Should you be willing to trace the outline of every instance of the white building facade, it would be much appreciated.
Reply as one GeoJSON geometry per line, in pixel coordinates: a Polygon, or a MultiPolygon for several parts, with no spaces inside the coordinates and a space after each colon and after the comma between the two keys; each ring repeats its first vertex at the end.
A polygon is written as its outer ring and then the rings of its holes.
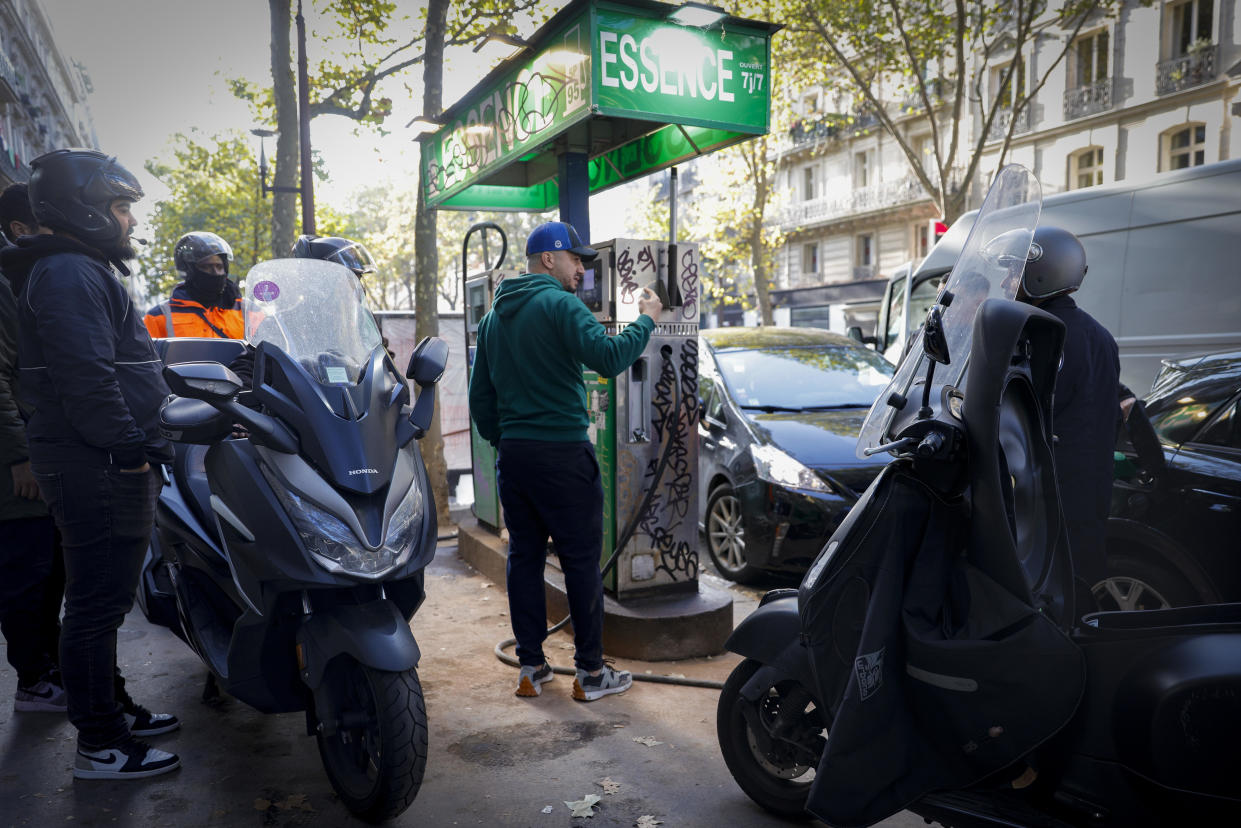
{"type": "Polygon", "coordinates": [[[0,187],[30,178],[29,161],[52,149],[68,147],[97,147],[97,140],[87,100],[89,80],[81,66],[66,58],[57,47],[47,16],[36,0],[0,0],[0,187]]]}
{"type": "MultiPolygon", "coordinates": [[[[988,98],[995,99],[1004,66],[1020,60],[1012,85],[1045,82],[1022,111],[1003,162],[1027,165],[1041,181],[1045,195],[1074,188],[1147,180],[1167,171],[1234,158],[1241,154],[1241,27],[1236,0],[1167,0],[1146,6],[1127,0],[1115,17],[1087,20],[1062,61],[1048,72],[1072,35],[1054,27],[1045,28],[1018,53],[1000,50],[987,65],[977,65],[988,98]]],[[[802,115],[779,152],[780,183],[788,189],[790,204],[778,218],[789,237],[780,257],[774,294],[776,324],[825,326],[842,333],[854,324],[871,333],[886,280],[905,262],[922,257],[932,242],[937,209],[916,180],[898,143],[870,118],[818,114],[833,108],[818,89],[807,89],[799,102],[802,115]]],[[[1003,131],[1013,118],[1001,110],[992,124],[966,208],[976,207],[1000,161],[1003,131]]],[[[917,153],[933,153],[928,119],[921,113],[893,118],[906,140],[917,153]]],[[[977,105],[961,126],[965,147],[949,180],[958,175],[983,128],[977,105]]],[[[889,113],[914,112],[911,101],[887,102],[889,113]]],[[[941,104],[935,115],[944,127],[947,113],[941,104]]]]}

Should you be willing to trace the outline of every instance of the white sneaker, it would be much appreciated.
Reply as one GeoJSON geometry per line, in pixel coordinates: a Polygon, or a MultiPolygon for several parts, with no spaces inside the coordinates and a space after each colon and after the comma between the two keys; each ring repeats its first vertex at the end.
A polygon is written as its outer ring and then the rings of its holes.
{"type": "Polygon", "coordinates": [[[177,755],[156,749],[131,738],[120,745],[101,749],[78,748],[73,777],[83,779],[133,779],[149,777],[169,772],[181,766],[177,755]]]}

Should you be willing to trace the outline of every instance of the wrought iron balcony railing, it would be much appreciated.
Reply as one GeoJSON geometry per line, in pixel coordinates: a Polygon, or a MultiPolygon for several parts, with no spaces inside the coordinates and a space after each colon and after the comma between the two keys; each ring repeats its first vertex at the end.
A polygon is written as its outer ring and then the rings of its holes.
{"type": "MultiPolygon", "coordinates": [[[[1010,124],[1014,119],[1012,108],[1007,108],[997,111],[986,136],[988,142],[1002,140],[1007,133],[1010,124]]],[[[1031,128],[1030,107],[1028,102],[1017,117],[1017,123],[1013,130],[1014,136],[1029,132],[1031,128]]]]}
{"type": "Polygon", "coordinates": [[[1157,63],[1156,92],[1161,95],[1175,92],[1212,81],[1216,76],[1217,57],[1219,49],[1218,45],[1212,44],[1193,53],[1157,63]]]}
{"type": "Polygon", "coordinates": [[[1064,95],[1064,119],[1067,121],[1085,117],[1110,110],[1113,105],[1112,97],[1113,79],[1109,77],[1090,84],[1067,90],[1064,95]]]}

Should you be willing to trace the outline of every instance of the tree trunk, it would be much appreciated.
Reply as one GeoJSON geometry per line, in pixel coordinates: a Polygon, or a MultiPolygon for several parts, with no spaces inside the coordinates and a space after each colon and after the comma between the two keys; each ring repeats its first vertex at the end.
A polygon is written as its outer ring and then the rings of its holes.
{"type": "Polygon", "coordinates": [[[767,159],[767,139],[765,137],[754,142],[747,151],[754,153],[751,168],[754,172],[754,184],[755,190],[754,211],[750,224],[750,244],[755,293],[762,326],[773,326],[774,321],[769,289],[770,278],[769,269],[770,260],[764,237],[764,227],[767,205],[770,199],[771,185],[770,170],[767,159]]]}
{"type": "MultiPolygon", "coordinates": [[[[425,188],[420,181],[417,197],[415,224],[415,319],[418,338],[438,335],[437,303],[439,272],[436,212],[426,206],[425,188]]],[[[438,116],[442,109],[443,64],[449,0],[429,0],[425,36],[423,115],[429,117],[438,116]]],[[[441,526],[451,525],[448,506],[447,469],[444,452],[438,399],[430,430],[421,441],[421,449],[432,489],[441,526]]],[[[422,142],[421,153],[428,153],[428,143],[422,142]]],[[[426,170],[425,156],[420,168],[426,170]]],[[[462,360],[466,355],[460,354],[455,357],[462,360]]]]}
{"type": "MultiPolygon", "coordinates": [[[[297,100],[290,44],[291,0],[269,0],[271,35],[271,65],[278,132],[273,187],[294,187],[297,183],[299,150],[297,100]]],[[[288,256],[296,236],[297,207],[296,194],[291,192],[272,193],[271,250],[273,257],[280,258],[288,256]]]]}

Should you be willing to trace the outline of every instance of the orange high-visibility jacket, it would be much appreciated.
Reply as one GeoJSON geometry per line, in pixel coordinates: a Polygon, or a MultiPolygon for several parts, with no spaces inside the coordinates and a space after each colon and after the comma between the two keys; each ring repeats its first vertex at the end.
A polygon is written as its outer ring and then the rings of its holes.
{"type": "Polygon", "coordinates": [[[220,306],[206,307],[191,297],[184,283],[175,286],[170,299],[150,309],[143,320],[152,337],[195,337],[244,339],[245,327],[240,294],[231,282],[225,289],[220,306]]]}

